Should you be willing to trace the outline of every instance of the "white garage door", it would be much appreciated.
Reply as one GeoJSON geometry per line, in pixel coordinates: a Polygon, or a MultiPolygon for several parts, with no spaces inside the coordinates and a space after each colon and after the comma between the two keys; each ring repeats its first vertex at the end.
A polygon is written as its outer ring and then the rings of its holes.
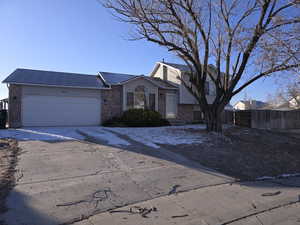
{"type": "Polygon", "coordinates": [[[100,115],[101,105],[100,98],[92,97],[77,97],[55,96],[24,95],[22,103],[22,118],[23,126],[81,126],[100,125],[100,115]]]}

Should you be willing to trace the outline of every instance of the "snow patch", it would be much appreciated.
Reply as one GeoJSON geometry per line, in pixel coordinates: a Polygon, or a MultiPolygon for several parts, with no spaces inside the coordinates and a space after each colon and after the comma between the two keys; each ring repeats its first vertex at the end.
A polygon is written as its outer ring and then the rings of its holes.
{"type": "Polygon", "coordinates": [[[130,128],[104,128],[106,129],[127,136],[131,139],[153,148],[160,148],[160,144],[176,145],[183,144],[192,144],[201,143],[206,139],[200,133],[194,132],[190,132],[187,130],[201,130],[205,129],[205,125],[187,125],[185,126],[178,126],[156,127],[130,128]]]}
{"type": "Polygon", "coordinates": [[[82,131],[88,135],[100,140],[106,142],[110,145],[125,146],[131,145],[128,141],[119,137],[115,133],[126,136],[135,141],[143,144],[152,148],[160,148],[161,144],[173,145],[202,143],[206,138],[199,132],[196,131],[205,129],[205,125],[187,125],[185,126],[150,127],[136,128],[119,128],[97,127],[36,127],[17,129],[0,130],[0,138],[13,138],[22,141],[33,140],[48,141],[71,140],[84,140],[84,136],[78,133],[78,131],[82,131]]]}
{"type": "Polygon", "coordinates": [[[82,140],[85,138],[76,132],[77,127],[59,128],[55,128],[51,127],[51,128],[44,127],[42,128],[28,128],[16,129],[0,130],[0,138],[11,138],[22,141],[36,140],[47,141],[72,140],[82,140]]]}
{"type": "Polygon", "coordinates": [[[106,142],[108,143],[106,144],[120,146],[124,145],[126,146],[130,145],[130,143],[120,138],[116,135],[112,133],[105,129],[101,128],[91,128],[87,129],[79,129],[79,131],[85,134],[94,138],[99,139],[106,142]]]}
{"type": "Polygon", "coordinates": [[[264,176],[256,178],[256,180],[260,181],[263,180],[272,180],[282,178],[296,177],[300,176],[300,173],[294,173],[292,174],[283,174],[276,176],[264,176]]]}

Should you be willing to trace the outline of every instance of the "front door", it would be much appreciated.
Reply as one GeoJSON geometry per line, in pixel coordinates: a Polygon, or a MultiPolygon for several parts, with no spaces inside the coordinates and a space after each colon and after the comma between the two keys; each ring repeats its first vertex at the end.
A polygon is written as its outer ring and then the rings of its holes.
{"type": "Polygon", "coordinates": [[[166,94],[166,117],[167,119],[176,118],[177,112],[177,95],[175,94],[166,94]]]}

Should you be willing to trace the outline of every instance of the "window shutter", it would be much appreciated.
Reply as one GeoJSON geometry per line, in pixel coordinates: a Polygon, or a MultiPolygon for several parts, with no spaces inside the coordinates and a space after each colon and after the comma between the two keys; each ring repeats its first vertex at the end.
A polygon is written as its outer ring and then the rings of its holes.
{"type": "Polygon", "coordinates": [[[134,93],[132,92],[127,92],[127,98],[126,96],[127,102],[127,109],[129,109],[133,108],[134,104],[134,93]]]}
{"type": "Polygon", "coordinates": [[[149,109],[155,111],[155,96],[156,98],[155,94],[151,94],[150,92],[149,97],[149,109]]]}

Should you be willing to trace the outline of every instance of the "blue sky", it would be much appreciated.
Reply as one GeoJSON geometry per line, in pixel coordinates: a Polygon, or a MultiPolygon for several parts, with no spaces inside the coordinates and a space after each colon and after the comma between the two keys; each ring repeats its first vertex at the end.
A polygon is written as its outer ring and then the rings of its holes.
{"type": "MultiPolygon", "coordinates": [[[[146,41],[128,41],[129,25],[116,21],[96,0],[0,0],[0,80],[2,80],[17,68],[25,68],[95,74],[99,71],[106,71],[139,74],[149,74],[153,68],[155,63],[164,59],[171,62],[179,62],[176,58],[164,49],[146,41]]],[[[275,91],[276,87],[275,80],[271,78],[259,81],[246,90],[248,96],[254,99],[264,100],[267,94],[275,91]]],[[[1,84],[0,89],[0,97],[3,98],[8,96],[7,88],[5,84],[1,84]]],[[[232,104],[244,97],[244,93],[233,98],[232,104]]]]}

